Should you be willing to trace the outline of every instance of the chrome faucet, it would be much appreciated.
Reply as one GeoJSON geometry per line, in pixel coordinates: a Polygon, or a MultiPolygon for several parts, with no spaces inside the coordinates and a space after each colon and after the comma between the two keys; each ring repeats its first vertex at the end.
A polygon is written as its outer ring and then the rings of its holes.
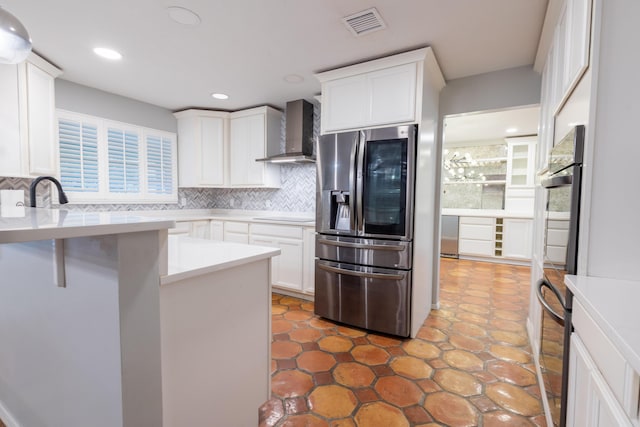
{"type": "Polygon", "coordinates": [[[30,186],[29,192],[30,200],[30,207],[36,207],[36,188],[39,182],[43,180],[48,180],[52,182],[56,185],[58,191],[59,199],[59,204],[64,204],[69,203],[66,194],[65,194],[59,181],[55,178],[51,176],[41,176],[35,179],[34,179],[30,186]]]}

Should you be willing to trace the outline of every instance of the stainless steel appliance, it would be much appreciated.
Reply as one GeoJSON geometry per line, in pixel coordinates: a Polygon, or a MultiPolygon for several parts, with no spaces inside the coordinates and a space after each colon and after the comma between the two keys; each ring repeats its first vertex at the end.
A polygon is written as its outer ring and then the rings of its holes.
{"type": "Polygon", "coordinates": [[[417,125],[349,132],[322,136],[317,145],[317,182],[315,300],[315,313],[326,318],[367,329],[407,337],[410,332],[410,319],[412,272],[412,255],[415,158],[417,125]]]}
{"type": "Polygon", "coordinates": [[[440,252],[442,257],[457,258],[459,257],[458,248],[459,226],[459,216],[449,215],[441,215],[441,248],[440,252]]]}
{"type": "Polygon", "coordinates": [[[554,426],[565,426],[567,405],[569,346],[572,329],[571,318],[573,294],[564,285],[564,274],[575,274],[577,269],[577,247],[579,230],[580,200],[583,155],[585,130],[584,126],[577,126],[551,150],[548,175],[542,183],[547,192],[547,205],[545,223],[545,237],[544,278],[538,283],[537,296],[543,307],[541,327],[540,364],[547,398],[554,426]],[[556,225],[568,220],[568,229],[556,225]]]}

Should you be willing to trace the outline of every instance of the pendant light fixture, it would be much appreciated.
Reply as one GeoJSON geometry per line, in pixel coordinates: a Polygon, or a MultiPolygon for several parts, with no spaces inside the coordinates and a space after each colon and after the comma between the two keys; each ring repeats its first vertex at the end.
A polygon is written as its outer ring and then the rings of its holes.
{"type": "Polygon", "coordinates": [[[16,64],[24,61],[31,51],[32,43],[30,38],[26,29],[18,19],[0,6],[0,63],[7,64],[16,64]]]}

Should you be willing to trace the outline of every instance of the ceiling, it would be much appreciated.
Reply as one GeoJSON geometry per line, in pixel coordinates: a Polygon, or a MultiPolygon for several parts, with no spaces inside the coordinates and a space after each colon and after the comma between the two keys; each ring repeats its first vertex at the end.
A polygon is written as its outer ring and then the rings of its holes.
{"type": "Polygon", "coordinates": [[[267,0],[120,0],[98,1],[76,0],[3,0],[3,7],[21,20],[33,38],[34,50],[64,70],[63,79],[175,110],[191,107],[233,110],[266,104],[283,108],[286,101],[301,98],[310,99],[321,91],[313,73],[429,45],[433,48],[446,80],[503,69],[534,64],[548,0],[267,0]],[[386,24],[386,29],[357,37],[348,31],[340,18],[375,6],[386,24]],[[187,7],[199,15],[201,23],[193,28],[171,21],[166,11],[169,6],[187,7]],[[121,52],[124,58],[116,63],[94,56],[92,49],[98,46],[110,47],[121,52]],[[283,78],[291,73],[304,77],[301,83],[286,83],[283,78]],[[231,97],[227,100],[215,100],[209,95],[214,92],[223,92],[231,97]]]}
{"type": "Polygon", "coordinates": [[[448,116],[444,120],[444,132],[443,143],[446,145],[450,144],[459,145],[466,142],[491,141],[500,140],[506,137],[533,135],[538,134],[539,107],[529,107],[489,112],[448,116]]]}

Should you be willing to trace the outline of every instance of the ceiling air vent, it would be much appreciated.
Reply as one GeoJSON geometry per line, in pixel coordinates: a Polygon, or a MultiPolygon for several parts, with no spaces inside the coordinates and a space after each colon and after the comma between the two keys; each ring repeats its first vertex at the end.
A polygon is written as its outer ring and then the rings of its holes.
{"type": "Polygon", "coordinates": [[[386,28],[386,26],[379,13],[374,7],[343,18],[343,21],[349,30],[356,36],[360,36],[366,34],[386,28]]]}

